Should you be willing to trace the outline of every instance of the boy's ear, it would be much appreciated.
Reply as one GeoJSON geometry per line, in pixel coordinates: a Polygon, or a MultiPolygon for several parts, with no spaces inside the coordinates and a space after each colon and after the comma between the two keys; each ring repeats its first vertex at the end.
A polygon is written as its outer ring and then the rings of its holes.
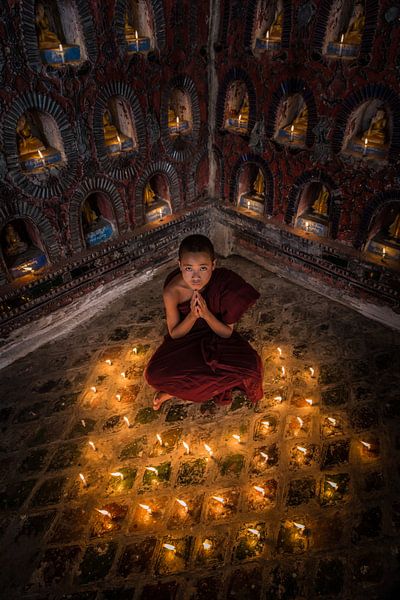
{"type": "Polygon", "coordinates": [[[218,259],[214,259],[212,265],[212,269],[215,269],[217,260],[218,259]]]}

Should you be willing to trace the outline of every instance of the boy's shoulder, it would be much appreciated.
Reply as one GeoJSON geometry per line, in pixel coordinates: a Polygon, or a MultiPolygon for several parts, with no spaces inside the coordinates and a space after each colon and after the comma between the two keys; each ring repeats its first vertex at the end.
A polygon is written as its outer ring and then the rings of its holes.
{"type": "Polygon", "coordinates": [[[176,268],[168,274],[164,282],[163,291],[168,293],[172,292],[178,288],[182,282],[182,278],[181,273],[179,268],[176,268]]]}

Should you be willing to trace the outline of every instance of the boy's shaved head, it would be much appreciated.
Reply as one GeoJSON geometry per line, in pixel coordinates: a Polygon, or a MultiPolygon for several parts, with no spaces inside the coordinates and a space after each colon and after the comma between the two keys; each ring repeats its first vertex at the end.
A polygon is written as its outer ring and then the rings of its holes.
{"type": "Polygon", "coordinates": [[[199,234],[192,234],[183,239],[179,247],[179,260],[181,260],[184,253],[189,253],[198,252],[207,253],[212,261],[214,261],[215,255],[214,248],[212,243],[209,238],[203,235],[199,234]]]}

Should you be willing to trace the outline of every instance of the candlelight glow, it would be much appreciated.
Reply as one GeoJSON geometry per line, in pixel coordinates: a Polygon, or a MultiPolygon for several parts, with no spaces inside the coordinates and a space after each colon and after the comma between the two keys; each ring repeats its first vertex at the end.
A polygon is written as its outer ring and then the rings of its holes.
{"type": "Polygon", "coordinates": [[[102,509],[98,509],[96,508],[95,510],[104,516],[106,516],[110,518],[112,518],[112,516],[110,512],[106,510],[102,509]]]}
{"type": "Polygon", "coordinates": [[[204,549],[205,550],[209,550],[212,546],[212,542],[210,540],[206,539],[207,540],[204,540],[202,544],[204,549]]]}
{"type": "Polygon", "coordinates": [[[260,451],[260,455],[265,459],[265,462],[267,462],[269,458],[268,454],[264,453],[265,452],[260,451]]]}
{"type": "Polygon", "coordinates": [[[282,400],[282,396],[275,396],[274,399],[275,400],[279,402],[283,401],[282,400]]]}
{"type": "Polygon", "coordinates": [[[85,487],[87,486],[87,483],[85,478],[83,474],[81,473],[79,473],[79,476],[85,487]]]}
{"type": "Polygon", "coordinates": [[[241,440],[240,435],[234,434],[232,436],[236,441],[240,442],[241,440]]]}
{"type": "Polygon", "coordinates": [[[158,434],[156,434],[156,437],[158,441],[161,446],[163,445],[163,442],[161,436],[158,434]]]}
{"type": "Polygon", "coordinates": [[[213,499],[218,502],[222,504],[226,503],[225,502],[224,498],[216,496],[212,496],[213,499]]]}
{"type": "Polygon", "coordinates": [[[177,498],[176,500],[180,505],[184,507],[186,511],[188,511],[188,507],[187,503],[182,500],[177,498]]]}
{"type": "Polygon", "coordinates": [[[311,376],[312,378],[314,375],[314,368],[310,367],[309,368],[311,376]]]}
{"type": "Polygon", "coordinates": [[[269,421],[262,421],[261,423],[264,427],[268,428],[270,425],[269,421]]]}
{"type": "Polygon", "coordinates": [[[188,454],[190,453],[190,449],[188,444],[184,441],[182,443],[185,449],[187,455],[188,454]]]}
{"type": "Polygon", "coordinates": [[[116,398],[118,402],[119,401],[121,400],[121,395],[120,394],[116,394],[116,398]]]}
{"type": "Polygon", "coordinates": [[[133,353],[137,355],[138,352],[137,347],[133,347],[132,352],[133,353]]]}
{"type": "Polygon", "coordinates": [[[94,443],[95,442],[89,441],[88,442],[88,443],[94,451],[96,451],[96,447],[94,443]]]}
{"type": "Polygon", "coordinates": [[[143,509],[149,513],[147,514],[152,514],[152,509],[147,505],[143,504],[139,504],[139,506],[143,509]]]}
{"type": "Polygon", "coordinates": [[[126,373],[125,372],[121,372],[121,376],[122,378],[126,378],[126,373]]]}
{"type": "Polygon", "coordinates": [[[257,529],[249,528],[248,527],[247,531],[255,535],[259,538],[260,537],[260,533],[257,529]]]}
{"type": "Polygon", "coordinates": [[[307,403],[311,406],[313,404],[313,400],[309,398],[306,398],[305,401],[307,403]]]}
{"type": "Polygon", "coordinates": [[[174,552],[176,552],[176,549],[174,545],[165,543],[164,545],[163,543],[163,547],[168,550],[170,550],[174,552]]]}
{"type": "Polygon", "coordinates": [[[255,490],[264,496],[265,494],[265,489],[260,486],[255,486],[257,485],[253,486],[255,490]]]}
{"type": "Polygon", "coordinates": [[[305,525],[299,523],[293,522],[293,525],[298,529],[302,531],[305,529],[305,525]]]}
{"type": "Polygon", "coordinates": [[[371,448],[371,444],[367,442],[361,441],[361,444],[365,446],[368,450],[371,448]]]}
{"type": "Polygon", "coordinates": [[[97,388],[95,386],[91,386],[91,388],[90,388],[93,393],[96,393],[97,392],[97,388]]]}
{"type": "Polygon", "coordinates": [[[297,416],[296,418],[300,426],[300,428],[302,428],[304,423],[303,419],[301,417],[297,416]]]}
{"type": "Polygon", "coordinates": [[[307,451],[307,449],[303,447],[299,446],[297,446],[297,449],[301,452],[305,454],[307,451]]]}
{"type": "Polygon", "coordinates": [[[151,472],[154,472],[158,477],[158,470],[154,467],[145,467],[145,470],[147,470],[151,472]]]}
{"type": "Polygon", "coordinates": [[[124,478],[124,477],[123,473],[119,472],[110,472],[111,476],[116,477],[120,477],[122,481],[124,478]]]}
{"type": "Polygon", "coordinates": [[[332,425],[336,425],[337,422],[336,419],[329,417],[327,419],[332,425]]]}
{"type": "Polygon", "coordinates": [[[338,484],[330,480],[326,480],[326,481],[329,485],[335,489],[339,488],[338,487],[338,484]]]}
{"type": "Polygon", "coordinates": [[[204,447],[206,451],[207,451],[210,456],[214,455],[213,454],[212,449],[208,445],[204,443],[204,447]]]}
{"type": "Polygon", "coordinates": [[[106,358],[105,363],[111,366],[112,365],[112,361],[109,359],[107,359],[106,358]]]}
{"type": "Polygon", "coordinates": [[[130,427],[130,423],[128,417],[126,416],[124,416],[123,419],[127,425],[129,427],[130,427]]]}

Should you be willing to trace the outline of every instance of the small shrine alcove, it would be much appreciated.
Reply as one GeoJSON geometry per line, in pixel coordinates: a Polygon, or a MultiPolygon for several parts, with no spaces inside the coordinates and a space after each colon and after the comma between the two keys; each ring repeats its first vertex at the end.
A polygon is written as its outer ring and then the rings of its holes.
{"type": "Polygon", "coordinates": [[[271,2],[267,0],[258,0],[255,11],[253,29],[253,47],[255,50],[270,51],[280,50],[282,43],[283,21],[284,14],[283,5],[283,0],[276,0],[271,2]]]}
{"type": "Polygon", "coordinates": [[[223,117],[224,128],[235,133],[248,133],[249,125],[249,97],[247,87],[244,81],[235,80],[230,83],[227,89],[224,106],[224,119],[223,117]]]}
{"type": "Polygon", "coordinates": [[[172,138],[176,138],[180,136],[190,134],[193,128],[193,117],[191,100],[188,91],[175,87],[171,91],[168,101],[168,130],[169,134],[172,138]]]}
{"type": "Polygon", "coordinates": [[[295,93],[284,97],[279,105],[276,117],[275,140],[282,144],[294,147],[304,147],[306,141],[309,119],[308,108],[303,96],[299,93],[295,93]]]}
{"type": "Polygon", "coordinates": [[[86,249],[98,245],[108,241],[117,235],[118,231],[117,223],[112,204],[108,196],[102,192],[98,191],[94,191],[85,198],[81,206],[81,219],[82,235],[86,249]]]}
{"type": "Polygon", "coordinates": [[[384,204],[373,219],[368,234],[367,242],[364,247],[367,251],[384,260],[392,260],[399,261],[400,257],[400,203],[398,201],[384,204]]]}
{"type": "Polygon", "coordinates": [[[31,109],[20,116],[17,122],[16,127],[17,148],[19,161],[21,168],[25,174],[33,173],[38,174],[48,174],[52,168],[62,166],[66,161],[62,137],[55,119],[49,114],[35,109],[31,109]]]}
{"type": "Polygon", "coordinates": [[[117,157],[123,154],[132,152],[136,150],[138,146],[137,136],[132,112],[128,102],[119,96],[113,96],[108,99],[103,115],[102,121],[103,125],[104,143],[107,154],[113,156],[117,157]]]}
{"type": "Polygon", "coordinates": [[[124,38],[127,45],[128,53],[147,52],[155,48],[155,39],[154,20],[151,7],[150,8],[148,0],[127,0],[124,18],[124,38]]]}
{"type": "Polygon", "coordinates": [[[145,215],[145,221],[148,223],[162,220],[164,216],[172,214],[170,189],[167,177],[163,174],[158,172],[149,177],[144,186],[143,191],[143,200],[145,215]]]}
{"type": "Polygon", "coordinates": [[[332,4],[328,19],[324,41],[322,49],[323,53],[332,58],[345,59],[353,59],[359,54],[365,27],[365,2],[357,0],[335,0],[332,4]]]}
{"type": "Polygon", "coordinates": [[[307,232],[311,232],[319,236],[329,237],[330,231],[331,193],[327,185],[319,181],[311,181],[302,188],[300,195],[295,222],[295,227],[302,229],[307,232]]]}
{"type": "Polygon", "coordinates": [[[361,104],[351,113],[346,126],[343,138],[342,151],[355,157],[366,159],[384,160],[387,158],[390,145],[392,125],[391,112],[380,100],[375,98],[361,104]]]}
{"type": "Polygon", "coordinates": [[[250,212],[262,215],[265,213],[266,185],[265,173],[261,166],[252,162],[247,162],[242,165],[237,174],[236,191],[237,196],[236,201],[238,207],[250,212]]]}
{"type": "Polygon", "coordinates": [[[47,254],[36,226],[28,219],[14,219],[5,224],[0,235],[0,241],[2,256],[11,280],[18,280],[25,283],[42,273],[44,269],[48,264],[47,254]]]}
{"type": "Polygon", "coordinates": [[[79,11],[74,0],[40,0],[35,3],[35,23],[38,49],[43,63],[52,65],[58,67],[68,64],[78,64],[87,59],[87,53],[82,26],[80,19],[79,11]]]}

